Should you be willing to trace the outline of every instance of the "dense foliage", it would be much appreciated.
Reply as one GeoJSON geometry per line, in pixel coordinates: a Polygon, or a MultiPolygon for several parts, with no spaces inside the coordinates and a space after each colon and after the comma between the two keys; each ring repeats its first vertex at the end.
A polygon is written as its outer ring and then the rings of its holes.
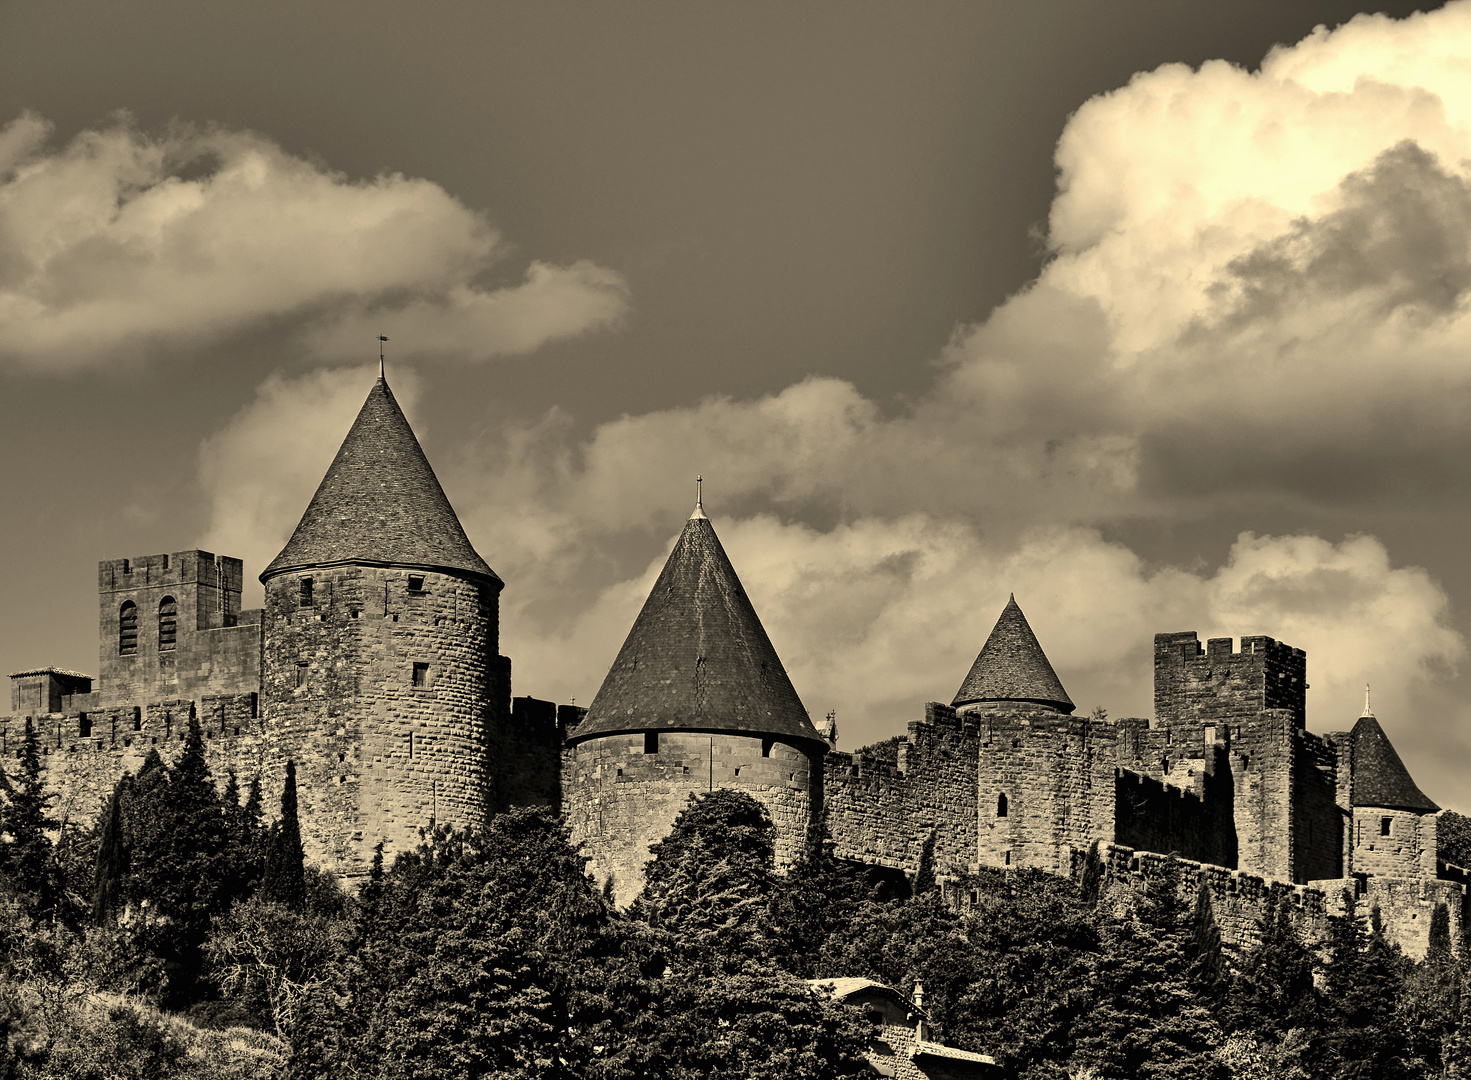
{"type": "Polygon", "coordinates": [[[909,889],[837,859],[821,827],[785,875],[774,868],[774,829],[764,809],[745,794],[720,790],[691,799],[668,837],[652,847],[644,891],[627,911],[617,911],[549,812],[522,810],[496,816],[483,831],[433,830],[419,849],[375,868],[355,896],[303,861],[293,766],[269,816],[258,778],[242,800],[239,777],[211,777],[194,723],[172,765],[155,753],[118,785],[90,831],[58,827],[41,787],[33,732],[0,794],[0,1077],[463,1077],[693,1080],[697,1077],[832,1080],[869,1075],[861,1054],[877,1035],[867,1017],[814,991],[805,980],[864,975],[913,995],[921,984],[934,1038],[995,1056],[1007,1075],[1026,1080],[1077,1078],[1393,1078],[1471,1076],[1471,958],[1453,948],[1450,912],[1435,909],[1426,959],[1413,963],[1386,941],[1375,912],[1346,897],[1346,910],[1311,948],[1297,937],[1286,893],[1271,895],[1252,949],[1225,949],[1208,895],[1169,864],[1141,890],[1109,880],[1091,855],[1076,882],[1029,870],[960,875],[927,859],[909,889]]]}

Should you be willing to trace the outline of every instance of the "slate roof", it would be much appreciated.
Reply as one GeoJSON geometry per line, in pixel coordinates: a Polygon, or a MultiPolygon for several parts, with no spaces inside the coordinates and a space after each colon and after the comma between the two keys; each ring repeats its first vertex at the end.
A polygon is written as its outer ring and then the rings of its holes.
{"type": "Polygon", "coordinates": [[[262,581],[287,571],[341,564],[381,565],[457,573],[483,579],[499,587],[502,581],[474,550],[385,379],[378,378],[289,542],[260,575],[262,581]]]}
{"type": "Polygon", "coordinates": [[[1054,708],[1063,713],[1072,713],[1075,707],[1062,686],[1024,615],[1012,595],[952,702],[953,707],[982,702],[1028,702],[1054,708]]]}
{"type": "Polygon", "coordinates": [[[596,736],[637,731],[685,731],[741,733],[825,745],[811,722],[707,517],[697,508],[682,533],[586,715],[569,738],[572,743],[596,736]]]}
{"type": "Polygon", "coordinates": [[[1375,717],[1371,715],[1364,715],[1359,718],[1350,734],[1353,747],[1353,771],[1352,805],[1435,812],[1441,809],[1421,792],[1413,780],[1375,717]]]}

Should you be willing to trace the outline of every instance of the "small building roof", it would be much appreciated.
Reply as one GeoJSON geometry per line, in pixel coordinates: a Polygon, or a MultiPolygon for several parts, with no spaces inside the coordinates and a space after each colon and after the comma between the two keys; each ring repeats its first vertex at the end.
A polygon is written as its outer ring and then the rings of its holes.
{"type": "Polygon", "coordinates": [[[81,672],[53,667],[44,667],[9,673],[11,679],[17,678],[47,674],[70,679],[77,679],[91,681],[92,676],[81,672]]]}
{"type": "Polygon", "coordinates": [[[1049,707],[1064,713],[1072,713],[1075,707],[1062,686],[1013,594],[964,680],[952,703],[952,708],[983,702],[1025,702],[1049,707]]]}
{"type": "Polygon", "coordinates": [[[1353,747],[1353,768],[1352,805],[1429,812],[1437,812],[1440,808],[1419,790],[1376,718],[1367,712],[1358,719],[1350,734],[1353,747]]]}
{"type": "Polygon", "coordinates": [[[502,581],[473,548],[385,379],[379,376],[290,540],[260,575],[262,582],[278,574],[323,566],[354,564],[403,567],[468,575],[499,587],[502,581]]]}
{"type": "Polygon", "coordinates": [[[639,731],[685,731],[741,733],[825,746],[801,702],[708,518],[697,504],[583,721],[568,736],[571,743],[598,736],[639,731]]]}

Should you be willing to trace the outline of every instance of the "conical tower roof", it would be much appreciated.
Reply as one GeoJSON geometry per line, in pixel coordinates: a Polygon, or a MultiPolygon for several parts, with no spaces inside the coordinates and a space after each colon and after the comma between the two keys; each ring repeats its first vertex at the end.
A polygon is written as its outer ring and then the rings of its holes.
{"type": "Polygon", "coordinates": [[[341,564],[387,565],[468,575],[501,586],[500,579],[474,550],[385,379],[380,375],[288,543],[260,576],[262,581],[283,572],[341,564]]]}
{"type": "Polygon", "coordinates": [[[1350,734],[1353,745],[1353,768],[1352,805],[1435,812],[1441,809],[1422,793],[1411,777],[1376,718],[1370,713],[1359,718],[1350,734]]]}
{"type": "Polygon", "coordinates": [[[1066,693],[1024,615],[1012,595],[952,702],[954,707],[983,702],[1015,702],[1041,705],[1069,714],[1076,708],[1066,693]]]}
{"type": "Polygon", "coordinates": [[[585,717],[569,737],[574,743],[590,737],[637,731],[727,732],[822,744],[710,522],[698,506],[683,531],[585,717]]]}

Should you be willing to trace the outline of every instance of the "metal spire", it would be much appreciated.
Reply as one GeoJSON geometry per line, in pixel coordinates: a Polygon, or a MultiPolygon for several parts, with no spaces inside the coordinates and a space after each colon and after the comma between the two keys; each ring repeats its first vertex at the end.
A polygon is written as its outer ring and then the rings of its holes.
{"type": "Polygon", "coordinates": [[[696,480],[697,488],[697,496],[695,509],[691,515],[691,520],[698,519],[705,519],[706,517],[702,507],[702,476],[697,476],[696,480]]]}
{"type": "Polygon", "coordinates": [[[380,379],[385,379],[385,369],[383,344],[390,340],[385,336],[380,335],[378,339],[380,342],[380,379]]]}
{"type": "Polygon", "coordinates": [[[1361,716],[1366,717],[1373,717],[1374,715],[1370,706],[1370,685],[1366,683],[1365,690],[1365,701],[1364,710],[1361,716]]]}

